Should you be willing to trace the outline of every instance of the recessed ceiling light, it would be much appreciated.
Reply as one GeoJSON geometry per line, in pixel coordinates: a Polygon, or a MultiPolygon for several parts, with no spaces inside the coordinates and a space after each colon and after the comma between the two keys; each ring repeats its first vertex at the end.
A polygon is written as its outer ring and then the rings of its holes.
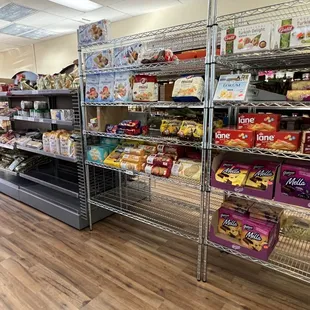
{"type": "Polygon", "coordinates": [[[12,22],[30,15],[35,13],[38,11],[37,10],[19,5],[12,3],[10,3],[0,8],[0,19],[3,20],[12,22]]]}
{"type": "Polygon", "coordinates": [[[79,11],[85,12],[92,11],[101,7],[101,5],[92,1],[88,0],[48,0],[50,1],[67,7],[75,9],[79,11]]]}
{"type": "Polygon", "coordinates": [[[37,30],[25,33],[19,36],[26,38],[34,39],[38,39],[37,40],[48,37],[55,35],[55,33],[44,29],[37,29],[37,30]]]}
{"type": "Polygon", "coordinates": [[[36,28],[29,26],[17,24],[12,24],[4,28],[0,29],[0,32],[6,34],[12,35],[14,36],[18,36],[27,32],[33,31],[37,29],[38,28],[36,28]]]}

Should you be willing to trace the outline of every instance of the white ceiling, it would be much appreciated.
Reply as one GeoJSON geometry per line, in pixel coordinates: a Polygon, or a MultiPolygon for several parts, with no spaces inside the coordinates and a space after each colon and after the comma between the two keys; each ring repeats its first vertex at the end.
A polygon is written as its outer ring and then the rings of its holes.
{"type": "MultiPolygon", "coordinates": [[[[75,32],[79,26],[102,19],[107,19],[113,22],[131,17],[148,13],[169,7],[189,2],[191,0],[91,0],[103,6],[99,9],[86,13],[57,4],[48,0],[0,0],[0,51],[27,45],[43,40],[75,32]],[[23,6],[31,9],[22,16],[16,18],[11,12],[7,14],[6,10],[1,16],[1,9],[13,8],[13,4],[23,6]],[[5,6],[10,4],[10,7],[5,6]]],[[[21,11],[17,7],[17,13],[21,11]]],[[[72,2],[80,0],[72,0],[72,2]]]]}

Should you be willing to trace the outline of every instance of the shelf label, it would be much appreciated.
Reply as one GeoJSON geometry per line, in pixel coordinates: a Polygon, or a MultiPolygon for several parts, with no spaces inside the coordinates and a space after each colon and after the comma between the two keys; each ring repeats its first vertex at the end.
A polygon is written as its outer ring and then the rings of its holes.
{"type": "Polygon", "coordinates": [[[247,92],[250,80],[251,74],[233,74],[229,75],[221,75],[218,83],[214,97],[214,101],[244,101],[246,97],[247,92]]]}
{"type": "Polygon", "coordinates": [[[34,90],[33,89],[32,94],[38,94],[38,90],[34,90]]]}
{"type": "Polygon", "coordinates": [[[126,170],[126,174],[129,175],[134,175],[134,172],[129,170],[126,170]]]}

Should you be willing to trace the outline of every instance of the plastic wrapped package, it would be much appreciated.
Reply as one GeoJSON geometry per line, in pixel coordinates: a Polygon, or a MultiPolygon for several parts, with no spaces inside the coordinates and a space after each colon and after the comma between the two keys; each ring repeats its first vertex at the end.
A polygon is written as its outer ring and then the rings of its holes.
{"type": "Polygon", "coordinates": [[[128,170],[130,170],[138,172],[142,171],[143,165],[143,163],[136,163],[125,161],[121,161],[121,169],[128,170]]]}
{"type": "Polygon", "coordinates": [[[148,174],[153,174],[151,175],[162,177],[169,178],[171,174],[171,169],[167,168],[168,167],[163,167],[150,165],[146,165],[144,171],[148,174]]]}
{"type": "Polygon", "coordinates": [[[172,175],[174,176],[191,179],[193,180],[200,181],[202,167],[200,161],[197,161],[185,159],[180,159],[174,163],[172,169],[172,175]]]}
{"type": "Polygon", "coordinates": [[[204,79],[201,77],[191,76],[187,76],[189,77],[185,77],[177,79],[174,85],[172,96],[173,100],[179,102],[200,102],[203,100],[204,94],[204,79]]]}
{"type": "Polygon", "coordinates": [[[158,101],[158,87],[157,78],[156,76],[144,75],[137,75],[134,77],[133,92],[133,100],[139,102],[154,102],[158,101]]]}
{"type": "Polygon", "coordinates": [[[310,241],[310,220],[299,217],[293,216],[289,216],[285,217],[285,215],[282,219],[281,224],[282,231],[284,236],[290,238],[292,238],[300,240],[310,241]]]}
{"type": "Polygon", "coordinates": [[[173,161],[172,158],[166,155],[160,155],[157,154],[153,155],[149,155],[147,158],[147,164],[154,166],[165,167],[171,169],[173,165],[173,161]]]}
{"type": "Polygon", "coordinates": [[[180,130],[181,122],[182,121],[177,120],[163,119],[160,127],[160,131],[163,136],[176,136],[179,130],[180,130]]]}
{"type": "Polygon", "coordinates": [[[121,167],[121,161],[123,154],[124,153],[119,150],[120,149],[116,149],[104,160],[104,164],[112,167],[119,168],[121,167]]]}

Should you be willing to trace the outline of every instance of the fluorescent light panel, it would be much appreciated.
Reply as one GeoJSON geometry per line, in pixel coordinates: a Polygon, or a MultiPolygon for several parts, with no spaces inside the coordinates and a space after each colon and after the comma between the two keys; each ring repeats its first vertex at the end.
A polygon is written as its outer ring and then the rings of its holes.
{"type": "Polygon", "coordinates": [[[0,8],[0,19],[3,20],[13,22],[20,19],[35,13],[37,12],[37,10],[19,5],[18,5],[14,3],[10,3],[0,8]]]}
{"type": "Polygon", "coordinates": [[[18,36],[27,32],[34,31],[37,29],[38,28],[36,28],[29,26],[17,24],[12,24],[4,28],[0,29],[0,33],[8,34],[9,35],[18,36]]]}
{"type": "Polygon", "coordinates": [[[85,12],[92,11],[101,7],[101,5],[92,1],[88,0],[48,0],[50,1],[67,7],[80,11],[85,12]]]}

